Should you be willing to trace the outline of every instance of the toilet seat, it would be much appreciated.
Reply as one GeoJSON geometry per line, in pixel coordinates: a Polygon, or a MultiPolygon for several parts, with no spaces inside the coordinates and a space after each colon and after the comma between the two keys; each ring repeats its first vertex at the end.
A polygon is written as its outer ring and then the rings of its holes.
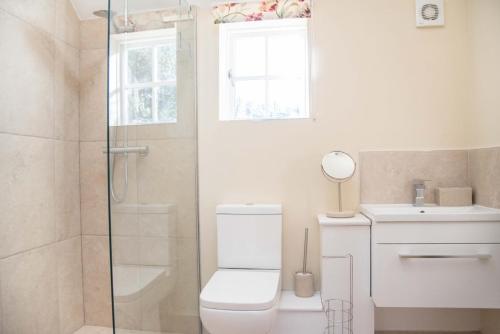
{"type": "Polygon", "coordinates": [[[271,309],[278,303],[280,294],[280,270],[256,270],[234,269],[219,269],[211,278],[203,290],[200,296],[200,307],[208,309],[234,311],[262,311],[271,309]]]}

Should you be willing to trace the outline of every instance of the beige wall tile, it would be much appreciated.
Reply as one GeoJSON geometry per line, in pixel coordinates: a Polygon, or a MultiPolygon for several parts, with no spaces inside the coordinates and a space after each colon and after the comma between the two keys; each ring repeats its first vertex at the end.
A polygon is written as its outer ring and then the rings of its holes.
{"type": "MultiPolygon", "coordinates": [[[[137,302],[135,303],[115,303],[115,321],[117,329],[117,333],[124,334],[128,332],[128,331],[122,329],[132,330],[142,330],[142,314],[143,311],[141,303],[137,302]]],[[[143,333],[142,331],[138,333],[143,333]]]]}
{"type": "Polygon", "coordinates": [[[83,273],[85,309],[85,323],[88,325],[107,326],[111,326],[111,296],[110,283],[108,238],[104,236],[82,236],[82,243],[83,265],[83,273]]]}
{"type": "MultiPolygon", "coordinates": [[[[0,62],[2,66],[2,74],[0,78],[0,100],[2,104],[0,111],[0,132],[5,132],[48,137],[52,137],[54,132],[53,100],[54,66],[54,43],[50,36],[37,30],[19,19],[0,11],[0,62]]],[[[16,3],[24,4],[23,8],[27,2],[32,2],[34,7],[38,6],[36,1],[21,1],[14,0],[0,2],[5,6],[19,7],[16,3]]],[[[47,1],[39,1],[44,4],[47,1]]],[[[30,7],[26,10],[31,12],[30,7]]]]}
{"type": "Polygon", "coordinates": [[[113,258],[113,264],[140,264],[140,252],[139,248],[140,244],[140,240],[139,236],[131,237],[113,236],[112,242],[113,258]]]}
{"type": "Polygon", "coordinates": [[[500,310],[482,310],[481,313],[481,333],[484,334],[500,334],[500,310]]]}
{"type": "Polygon", "coordinates": [[[139,253],[140,255],[139,263],[145,265],[157,266],[160,265],[170,266],[176,264],[176,239],[172,238],[160,237],[144,237],[140,239],[139,253]]]}
{"type": "Polygon", "coordinates": [[[53,34],[55,26],[55,0],[0,0],[0,8],[30,24],[48,33],[53,34]]]}
{"type": "Polygon", "coordinates": [[[98,50],[82,50],[80,53],[80,140],[84,141],[101,140],[106,140],[107,121],[106,118],[107,78],[106,49],[100,49],[98,50]]]}
{"type": "Polygon", "coordinates": [[[178,333],[198,333],[197,320],[199,323],[198,312],[199,285],[198,280],[197,243],[197,239],[184,238],[176,239],[176,250],[178,257],[175,267],[171,268],[175,271],[175,279],[174,286],[169,294],[158,304],[144,304],[142,319],[142,329],[152,331],[164,331],[178,333]]]}
{"type": "Polygon", "coordinates": [[[79,100],[80,96],[79,91],[79,50],[68,45],[60,41],[55,41],[55,73],[54,96],[55,137],[61,139],[79,141],[79,100]]]}
{"type": "Polygon", "coordinates": [[[112,207],[112,217],[113,221],[112,226],[112,232],[113,236],[121,237],[122,236],[138,236],[140,232],[140,228],[139,224],[138,215],[134,213],[126,213],[118,211],[116,207],[112,207]]]}
{"type": "Polygon", "coordinates": [[[177,234],[176,229],[177,231],[176,214],[175,209],[171,209],[172,211],[168,213],[156,214],[140,214],[138,218],[140,227],[140,232],[142,236],[157,237],[175,237],[177,234]]]}
{"type": "Polygon", "coordinates": [[[105,49],[107,46],[107,20],[103,19],[94,19],[90,20],[84,20],[80,22],[80,47],[82,50],[95,49],[105,49]]]}
{"type": "Polygon", "coordinates": [[[490,207],[500,208],[500,147],[495,148],[469,150],[469,168],[470,178],[473,189],[475,203],[478,204],[490,207]]]}
{"type": "MultiPolygon", "coordinates": [[[[135,154],[131,154],[127,156],[121,155],[116,155],[109,157],[111,158],[110,162],[113,166],[112,173],[113,188],[117,200],[121,200],[126,205],[130,204],[134,205],[138,203],[137,190],[137,161],[145,158],[135,154]]],[[[126,144],[121,141],[111,141],[110,146],[122,147],[126,145],[131,146],[136,146],[136,142],[130,138],[126,144]]],[[[117,203],[114,199],[112,202],[113,209],[117,203]]]]}
{"type": "MultiPolygon", "coordinates": [[[[152,124],[148,125],[141,125],[136,127],[137,133],[137,139],[145,140],[154,139],[188,138],[195,138],[195,121],[193,112],[184,112],[179,105],[178,107],[178,119],[177,123],[152,124]]],[[[193,98],[191,93],[188,98],[193,98]]]]}
{"type": "Polygon", "coordinates": [[[54,140],[4,134],[0,134],[0,155],[3,161],[0,165],[0,189],[2,189],[2,200],[0,200],[0,249],[0,258],[19,252],[55,241],[54,206],[54,140]]]}
{"type": "Polygon", "coordinates": [[[140,203],[159,204],[175,204],[177,212],[177,235],[183,237],[192,237],[196,235],[196,146],[195,140],[189,139],[173,139],[169,140],[158,140],[144,141],[138,140],[138,146],[148,145],[150,149],[148,156],[144,158],[139,158],[137,162],[137,175],[138,199],[140,203]]]}
{"type": "Polygon", "coordinates": [[[79,143],[77,142],[55,141],[55,218],[57,239],[62,240],[79,235],[81,234],[80,215],[80,202],[79,143]]]}
{"type": "Polygon", "coordinates": [[[455,186],[464,186],[468,184],[467,157],[467,151],[415,151],[379,152],[360,152],[361,203],[413,203],[413,180],[418,179],[430,180],[426,185],[426,202],[435,203],[434,189],[438,187],[455,186]]]}
{"type": "Polygon", "coordinates": [[[107,188],[107,166],[106,155],[102,153],[103,148],[107,145],[103,142],[80,142],[80,179],[81,215],[82,235],[104,235],[108,234],[108,207],[107,203],[108,199],[107,188]]]}
{"type": "Polygon", "coordinates": [[[2,333],[29,334],[53,334],[59,332],[59,320],[57,266],[56,249],[53,244],[11,257],[0,261],[0,278],[3,314],[3,322],[2,333]]]}
{"type": "Polygon", "coordinates": [[[197,240],[193,238],[179,238],[176,243],[177,249],[177,273],[178,277],[175,292],[175,308],[174,312],[178,314],[191,315],[195,316],[198,315],[198,301],[199,289],[198,276],[197,240]]]}
{"type": "Polygon", "coordinates": [[[76,48],[80,48],[80,21],[70,1],[71,0],[55,0],[55,36],[59,39],[63,41],[76,48]]]}
{"type": "Polygon", "coordinates": [[[59,334],[71,334],[84,325],[84,315],[83,310],[84,306],[83,299],[82,264],[81,248],[81,236],[57,243],[57,276],[59,303],[59,334]]]}

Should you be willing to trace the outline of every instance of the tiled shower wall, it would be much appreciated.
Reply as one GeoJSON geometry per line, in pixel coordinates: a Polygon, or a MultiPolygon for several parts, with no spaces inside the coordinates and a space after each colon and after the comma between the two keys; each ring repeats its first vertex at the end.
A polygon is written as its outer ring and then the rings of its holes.
{"type": "Polygon", "coordinates": [[[80,29],[80,68],[81,72],[80,93],[80,182],[83,268],[83,286],[85,305],[85,324],[90,325],[111,326],[111,301],[109,261],[107,198],[107,183],[106,156],[102,151],[106,144],[107,123],[106,119],[107,47],[107,22],[103,19],[81,21],[80,29]]]}
{"type": "Polygon", "coordinates": [[[1,0],[0,5],[0,62],[2,66],[0,78],[0,153],[2,160],[0,167],[0,302],[0,333],[70,334],[84,324],[83,311],[79,180],[79,21],[68,0],[1,0]]]}

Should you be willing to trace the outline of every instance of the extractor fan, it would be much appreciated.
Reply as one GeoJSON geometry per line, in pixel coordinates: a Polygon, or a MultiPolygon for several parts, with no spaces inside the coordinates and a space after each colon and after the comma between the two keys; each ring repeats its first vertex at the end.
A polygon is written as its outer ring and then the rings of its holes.
{"type": "Polygon", "coordinates": [[[444,26],[444,7],[443,0],[416,0],[416,21],[417,27],[438,26],[444,26]]]}

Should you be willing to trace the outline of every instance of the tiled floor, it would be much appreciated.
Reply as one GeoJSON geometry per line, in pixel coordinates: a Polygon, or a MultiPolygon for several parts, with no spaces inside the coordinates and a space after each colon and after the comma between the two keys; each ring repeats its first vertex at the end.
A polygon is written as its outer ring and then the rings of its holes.
{"type": "MultiPolygon", "coordinates": [[[[85,326],[80,329],[73,334],[113,334],[112,328],[104,327],[89,326],[85,326]]],[[[117,329],[117,334],[175,334],[173,333],[165,333],[146,331],[127,330],[121,329],[117,329]]]]}
{"type": "Polygon", "coordinates": [[[458,332],[460,333],[454,332],[412,332],[394,331],[377,331],[376,334],[482,334],[479,332],[458,332]]]}
{"type": "MultiPolygon", "coordinates": [[[[113,334],[112,329],[105,327],[85,326],[80,329],[73,334],[113,334]]],[[[379,331],[375,334],[455,334],[451,332],[402,332],[396,331],[380,332],[379,331]]],[[[117,329],[117,334],[176,334],[174,333],[165,333],[145,331],[126,330],[122,329],[117,329]]],[[[459,334],[481,334],[478,332],[460,332],[459,334]]]]}

